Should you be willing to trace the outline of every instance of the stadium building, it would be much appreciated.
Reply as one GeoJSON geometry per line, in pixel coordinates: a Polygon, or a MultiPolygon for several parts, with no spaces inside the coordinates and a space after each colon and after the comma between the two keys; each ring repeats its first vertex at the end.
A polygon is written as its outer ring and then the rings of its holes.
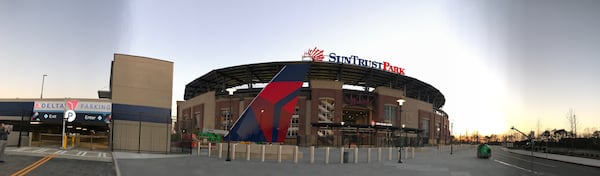
{"type": "Polygon", "coordinates": [[[270,80],[286,65],[308,63],[310,67],[301,89],[297,104],[287,132],[286,144],[335,146],[346,145],[373,146],[383,146],[398,145],[402,140],[404,145],[418,146],[426,144],[450,143],[450,136],[448,115],[441,109],[445,102],[444,95],[432,85],[411,77],[404,75],[404,69],[386,61],[379,61],[352,56],[345,56],[334,53],[323,55],[323,51],[315,48],[305,52],[302,61],[258,63],[234,66],[212,70],[189,83],[185,86],[184,101],[177,101],[177,123],[176,128],[180,131],[190,130],[226,134],[238,117],[270,80]]]}

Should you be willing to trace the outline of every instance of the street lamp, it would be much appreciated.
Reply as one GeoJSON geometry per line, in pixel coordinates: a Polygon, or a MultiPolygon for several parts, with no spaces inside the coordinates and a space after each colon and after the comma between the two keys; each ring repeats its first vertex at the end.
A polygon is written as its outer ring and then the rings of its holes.
{"type": "Polygon", "coordinates": [[[231,128],[229,125],[231,118],[232,114],[232,97],[233,93],[237,90],[234,88],[230,88],[225,90],[228,91],[229,95],[229,113],[227,117],[226,123],[226,127],[228,131],[227,136],[227,156],[226,161],[231,161],[230,148],[230,140],[231,136],[230,132],[231,128]]]}
{"type": "Polygon", "coordinates": [[[437,134],[435,135],[437,135],[437,139],[438,151],[440,150],[440,143],[439,145],[440,141],[440,129],[438,126],[437,130],[437,134]]]}
{"type": "MultiPolygon", "coordinates": [[[[402,123],[402,106],[405,101],[406,100],[401,99],[398,99],[397,102],[399,105],[399,115],[400,123],[402,123]]],[[[400,145],[399,154],[398,163],[402,163],[401,157],[402,159],[401,153],[402,155],[402,145],[400,145]]],[[[401,133],[404,127],[404,125],[402,125],[401,128],[401,133]]]]}
{"type": "Polygon", "coordinates": [[[450,150],[451,148],[450,153],[452,156],[453,152],[453,141],[454,137],[452,133],[453,133],[453,122],[451,122],[451,128],[450,126],[451,130],[451,135],[450,133],[451,141],[451,147],[450,150]]]}
{"type": "Polygon", "coordinates": [[[46,74],[43,74],[42,84],[41,89],[40,99],[43,99],[43,91],[44,85],[45,77],[49,75],[46,74]]]}

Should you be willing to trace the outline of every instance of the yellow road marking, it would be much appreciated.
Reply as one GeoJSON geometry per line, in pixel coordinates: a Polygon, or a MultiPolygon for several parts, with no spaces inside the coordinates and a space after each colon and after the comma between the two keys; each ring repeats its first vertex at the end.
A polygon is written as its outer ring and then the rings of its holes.
{"type": "Polygon", "coordinates": [[[20,170],[10,175],[13,176],[22,176],[32,171],[43,164],[50,160],[56,156],[58,156],[55,154],[50,154],[35,162],[20,170]]]}

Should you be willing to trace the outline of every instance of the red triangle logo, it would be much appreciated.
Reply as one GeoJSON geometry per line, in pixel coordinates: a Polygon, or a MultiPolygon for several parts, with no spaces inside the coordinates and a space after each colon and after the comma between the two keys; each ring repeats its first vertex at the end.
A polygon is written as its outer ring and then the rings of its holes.
{"type": "Polygon", "coordinates": [[[77,108],[78,100],[68,100],[70,101],[66,101],[66,104],[68,108],[68,110],[75,110],[76,106],[77,108]]]}

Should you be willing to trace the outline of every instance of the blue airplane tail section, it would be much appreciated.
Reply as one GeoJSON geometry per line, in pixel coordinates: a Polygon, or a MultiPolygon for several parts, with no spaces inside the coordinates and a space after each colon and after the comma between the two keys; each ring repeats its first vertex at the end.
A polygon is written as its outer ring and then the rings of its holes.
{"type": "Polygon", "coordinates": [[[289,126],[291,117],[295,110],[301,88],[309,68],[309,64],[291,64],[284,67],[251,102],[231,128],[229,133],[225,138],[234,141],[270,142],[284,142],[289,126]]]}

